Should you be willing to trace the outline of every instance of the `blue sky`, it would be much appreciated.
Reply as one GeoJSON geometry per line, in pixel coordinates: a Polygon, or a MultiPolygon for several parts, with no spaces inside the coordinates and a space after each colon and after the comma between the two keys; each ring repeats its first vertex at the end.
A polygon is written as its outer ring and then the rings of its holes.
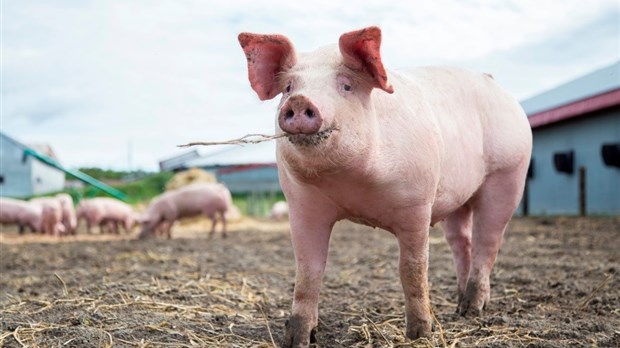
{"type": "MultiPolygon", "coordinates": [[[[213,141],[236,138],[249,133],[273,133],[276,101],[260,102],[248,84],[244,56],[237,41],[238,32],[280,33],[288,36],[299,51],[307,51],[336,42],[341,33],[371,25],[379,25],[383,32],[382,55],[387,68],[427,65],[451,65],[492,73],[501,84],[521,100],[612,63],[620,59],[620,11],[617,0],[577,1],[522,0],[518,1],[447,0],[427,1],[366,1],[344,2],[315,0],[310,8],[300,2],[264,1],[235,1],[217,2],[194,0],[165,1],[153,0],[116,1],[112,0],[15,0],[2,2],[2,101],[0,127],[2,131],[25,143],[49,143],[67,167],[96,166],[107,168],[156,170],[159,160],[186,151],[177,149],[176,145],[198,140],[213,141]]],[[[201,148],[201,152],[218,151],[214,148],[201,148]]]]}

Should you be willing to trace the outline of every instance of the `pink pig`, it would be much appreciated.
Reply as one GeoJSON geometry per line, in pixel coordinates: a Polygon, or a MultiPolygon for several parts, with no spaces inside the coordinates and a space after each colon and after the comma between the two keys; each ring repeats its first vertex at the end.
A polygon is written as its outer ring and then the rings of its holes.
{"type": "Polygon", "coordinates": [[[119,200],[106,197],[99,197],[90,199],[83,200],[78,204],[77,213],[77,218],[86,220],[87,231],[90,235],[93,226],[99,225],[101,230],[105,225],[118,234],[118,224],[122,225],[127,233],[129,233],[137,221],[135,212],[131,206],[119,200]]]}
{"type": "Polygon", "coordinates": [[[39,205],[34,205],[26,201],[9,198],[0,198],[0,224],[14,224],[20,226],[20,233],[23,233],[23,227],[25,226],[29,227],[32,231],[42,231],[42,209],[39,205]]]}
{"type": "Polygon", "coordinates": [[[289,210],[288,205],[285,201],[277,201],[272,205],[269,216],[271,220],[280,220],[284,219],[288,217],[289,210]]]}
{"type": "Polygon", "coordinates": [[[224,185],[217,183],[198,183],[182,187],[176,190],[166,192],[159,196],[154,198],[143,215],[142,220],[143,226],[139,238],[145,238],[151,236],[156,229],[163,228],[164,232],[171,239],[171,228],[175,221],[181,218],[202,215],[208,216],[212,222],[210,237],[214,236],[218,215],[222,222],[223,226],[223,237],[226,238],[226,213],[232,205],[232,200],[230,192],[224,185]]]}
{"type": "Polygon", "coordinates": [[[62,222],[65,228],[65,232],[69,234],[75,234],[77,226],[77,222],[76,213],[72,197],[68,194],[64,193],[60,193],[54,197],[60,202],[62,211],[62,222]]]}
{"type": "Polygon", "coordinates": [[[478,315],[490,299],[490,273],[498,252],[504,231],[521,198],[531,152],[531,131],[525,114],[517,101],[497,85],[490,75],[449,68],[434,67],[400,70],[385,70],[380,55],[381,31],[377,26],[342,34],[338,46],[328,46],[307,54],[297,53],[285,36],[241,33],[238,38],[247,59],[250,84],[262,101],[283,94],[277,112],[277,132],[289,135],[277,140],[277,156],[280,182],[288,202],[292,241],[296,262],[296,275],[292,313],[286,327],[284,346],[307,346],[318,321],[318,302],[332,228],[335,222],[345,219],[390,231],[396,238],[400,246],[399,269],[405,298],[406,336],[412,339],[430,335],[432,324],[427,276],[429,247],[428,240],[429,226],[441,221],[454,258],[458,285],[458,313],[478,315]]]}
{"type": "Polygon", "coordinates": [[[63,210],[61,202],[56,197],[39,197],[30,199],[29,203],[40,208],[41,209],[42,219],[41,231],[48,235],[60,236],[67,232],[63,223],[63,210]]]}

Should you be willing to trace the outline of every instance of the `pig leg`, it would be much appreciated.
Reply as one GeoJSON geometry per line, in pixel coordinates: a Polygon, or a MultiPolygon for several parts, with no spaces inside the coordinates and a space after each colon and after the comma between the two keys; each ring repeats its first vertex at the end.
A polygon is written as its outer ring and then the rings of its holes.
{"type": "Polygon", "coordinates": [[[212,214],[208,214],[208,216],[212,223],[211,225],[211,229],[209,235],[209,239],[213,238],[215,231],[216,223],[217,225],[216,213],[210,213],[212,214]]]}
{"type": "Polygon", "coordinates": [[[432,329],[432,323],[427,275],[429,250],[428,238],[431,210],[431,205],[417,208],[412,220],[407,220],[411,229],[394,231],[400,248],[399,263],[400,276],[405,298],[406,330],[406,336],[411,339],[430,336],[432,329]]]}
{"type": "Polygon", "coordinates": [[[225,214],[225,211],[220,211],[220,215],[223,227],[223,231],[222,238],[226,238],[227,236],[227,222],[225,214]]]}
{"type": "Polygon", "coordinates": [[[334,209],[319,209],[316,201],[306,200],[313,203],[307,206],[296,205],[291,202],[291,237],[296,263],[296,273],[292,313],[286,324],[283,347],[308,347],[311,340],[314,340],[314,331],[318,324],[318,307],[319,295],[328,252],[328,245],[332,228],[337,218],[331,219],[334,209]]]}
{"type": "Polygon", "coordinates": [[[165,234],[167,238],[167,239],[171,239],[171,230],[175,220],[165,220],[164,223],[165,224],[164,227],[165,234]]]}
{"type": "Polygon", "coordinates": [[[458,297],[459,303],[464,295],[470,268],[471,256],[472,211],[471,207],[468,204],[461,207],[446,218],[442,224],[447,241],[452,251],[453,259],[456,269],[458,288],[458,297]]]}
{"type": "Polygon", "coordinates": [[[469,276],[464,295],[459,302],[458,311],[461,315],[471,314],[479,315],[490,299],[490,274],[502,241],[503,234],[509,221],[518,205],[524,186],[524,174],[521,167],[516,170],[496,173],[489,175],[472,201],[472,207],[474,212],[473,219],[472,244],[472,259],[469,276]]]}

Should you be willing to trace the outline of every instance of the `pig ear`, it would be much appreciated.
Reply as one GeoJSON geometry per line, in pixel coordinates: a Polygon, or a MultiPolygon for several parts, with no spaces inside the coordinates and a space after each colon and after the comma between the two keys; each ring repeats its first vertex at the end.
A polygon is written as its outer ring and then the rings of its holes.
{"type": "Polygon", "coordinates": [[[381,30],[377,27],[369,27],[367,28],[343,34],[339,40],[339,45],[340,51],[344,58],[345,65],[355,70],[360,70],[370,75],[374,83],[374,87],[380,88],[389,93],[393,93],[393,87],[388,83],[387,74],[382,62],[380,54],[381,34],[381,30]]]}
{"type": "Polygon", "coordinates": [[[279,35],[266,35],[247,33],[241,33],[238,37],[239,42],[246,56],[248,67],[248,74],[251,85],[261,100],[266,100],[271,99],[280,93],[277,82],[277,75],[281,72],[290,68],[296,63],[296,57],[293,45],[285,36],[279,35]]]}

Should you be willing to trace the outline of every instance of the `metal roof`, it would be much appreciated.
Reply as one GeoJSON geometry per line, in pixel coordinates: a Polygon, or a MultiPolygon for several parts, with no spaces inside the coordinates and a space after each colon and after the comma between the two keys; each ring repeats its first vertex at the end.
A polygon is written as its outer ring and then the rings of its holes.
{"type": "Polygon", "coordinates": [[[528,99],[520,102],[527,115],[535,114],[577,101],[605,93],[620,88],[620,60],[615,63],[597,70],[528,99]]]}
{"type": "Polygon", "coordinates": [[[175,156],[166,159],[159,162],[160,170],[164,171],[173,170],[184,166],[187,161],[201,157],[198,151],[194,149],[194,150],[175,156]]]}
{"type": "Polygon", "coordinates": [[[232,165],[259,164],[271,164],[276,163],[275,146],[275,141],[268,141],[257,144],[239,145],[228,145],[222,150],[194,159],[187,161],[185,164],[186,168],[195,167],[229,166],[232,165]]]}

